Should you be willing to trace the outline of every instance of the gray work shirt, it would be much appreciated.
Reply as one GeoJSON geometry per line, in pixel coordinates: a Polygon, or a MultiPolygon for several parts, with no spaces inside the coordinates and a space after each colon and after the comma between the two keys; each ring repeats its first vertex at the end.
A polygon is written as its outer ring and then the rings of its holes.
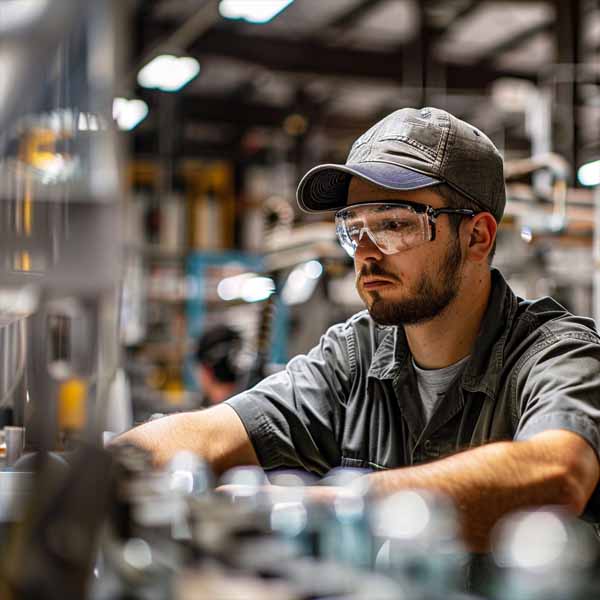
{"type": "MultiPolygon", "coordinates": [[[[426,425],[419,402],[417,382],[403,327],[377,326],[365,310],[344,323],[331,327],[309,353],[292,359],[285,369],[227,401],[243,421],[263,468],[298,467],[320,475],[337,466],[370,468],[375,470],[416,465],[463,449],[501,440],[524,440],[546,430],[563,429],[582,435],[600,457],[600,340],[592,320],[573,315],[549,297],[530,302],[515,296],[498,270],[492,270],[492,293],[472,354],[460,377],[454,382],[426,425]]],[[[595,521],[597,501],[595,492],[593,505],[595,521]]]]}

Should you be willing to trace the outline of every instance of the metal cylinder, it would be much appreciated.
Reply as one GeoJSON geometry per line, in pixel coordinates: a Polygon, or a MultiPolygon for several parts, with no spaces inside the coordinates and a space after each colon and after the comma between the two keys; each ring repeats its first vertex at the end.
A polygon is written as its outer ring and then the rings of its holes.
{"type": "Polygon", "coordinates": [[[6,448],[6,465],[11,468],[17,460],[22,456],[25,444],[25,427],[8,426],[4,428],[6,448]]]}

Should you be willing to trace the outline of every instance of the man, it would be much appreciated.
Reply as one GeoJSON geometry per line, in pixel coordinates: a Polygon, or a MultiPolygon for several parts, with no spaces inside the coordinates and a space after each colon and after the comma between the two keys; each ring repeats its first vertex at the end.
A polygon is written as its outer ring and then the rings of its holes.
{"type": "Polygon", "coordinates": [[[239,333],[229,326],[221,324],[209,327],[203,332],[198,341],[195,353],[195,364],[196,376],[203,395],[203,406],[207,407],[219,404],[234,395],[238,388],[238,377],[237,356],[240,350],[241,340],[239,333]]]}
{"type": "Polygon", "coordinates": [[[600,439],[600,340],[590,320],[573,316],[548,297],[532,303],[515,297],[498,271],[490,269],[497,227],[506,206],[502,159],[493,144],[481,131],[443,111],[429,108],[400,110],[384,118],[355,142],[345,165],[320,165],[305,175],[298,188],[298,203],[306,211],[336,211],[336,230],[343,246],[354,258],[357,288],[368,309],[331,328],[309,354],[292,359],[286,369],[220,406],[204,412],[178,415],[139,427],[122,438],[150,449],[159,465],[181,448],[190,448],[205,456],[218,471],[240,464],[259,464],[266,468],[299,467],[321,475],[334,466],[368,467],[373,490],[385,493],[405,488],[428,488],[448,494],[458,506],[465,539],[473,551],[487,550],[490,527],[505,513],[523,507],[548,504],[563,505],[577,515],[596,508],[590,500],[598,482],[600,439]]]}

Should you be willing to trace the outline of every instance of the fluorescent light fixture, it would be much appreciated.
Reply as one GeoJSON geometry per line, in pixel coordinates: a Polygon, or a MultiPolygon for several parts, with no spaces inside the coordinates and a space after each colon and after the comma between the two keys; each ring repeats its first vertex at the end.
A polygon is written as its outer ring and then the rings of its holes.
{"type": "Polygon", "coordinates": [[[219,12],[224,18],[231,19],[240,19],[252,23],[259,24],[263,24],[267,23],[293,3],[293,0],[221,0],[219,7],[219,12]]]}
{"type": "Polygon", "coordinates": [[[583,165],[579,168],[577,177],[581,185],[588,186],[596,186],[600,185],[600,160],[596,160],[583,165]]]}
{"type": "Polygon", "coordinates": [[[140,86],[151,89],[157,89],[167,92],[174,92],[179,90],[189,83],[193,78],[197,76],[200,70],[200,64],[195,58],[189,57],[179,57],[172,55],[161,55],[156,57],[141,69],[138,75],[137,80],[140,86]]]}
{"type": "Polygon", "coordinates": [[[266,300],[275,290],[275,286],[273,280],[267,277],[261,277],[254,273],[245,273],[243,274],[226,278],[220,281],[217,288],[217,293],[220,298],[225,301],[240,300],[247,302],[256,302],[266,300]]]}
{"type": "Polygon", "coordinates": [[[300,304],[306,302],[313,294],[319,279],[323,272],[323,266],[318,260],[311,260],[294,268],[288,277],[282,291],[282,299],[285,304],[290,305],[300,304]]]}
{"type": "Polygon", "coordinates": [[[273,280],[267,277],[255,277],[244,282],[242,289],[241,298],[246,302],[258,302],[268,299],[275,290],[275,286],[273,280]]]}
{"type": "Polygon", "coordinates": [[[130,100],[122,97],[116,97],[113,102],[113,118],[117,123],[118,127],[122,130],[132,130],[148,115],[148,106],[144,101],[137,99],[130,100]]]}

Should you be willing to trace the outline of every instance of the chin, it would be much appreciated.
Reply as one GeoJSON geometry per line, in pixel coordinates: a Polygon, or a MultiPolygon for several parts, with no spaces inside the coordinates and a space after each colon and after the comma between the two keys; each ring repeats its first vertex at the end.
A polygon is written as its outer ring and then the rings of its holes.
{"type": "Polygon", "coordinates": [[[410,300],[405,293],[403,293],[396,288],[383,288],[379,290],[369,291],[363,292],[363,299],[368,300],[367,304],[371,304],[380,301],[378,302],[393,304],[410,300]]]}

